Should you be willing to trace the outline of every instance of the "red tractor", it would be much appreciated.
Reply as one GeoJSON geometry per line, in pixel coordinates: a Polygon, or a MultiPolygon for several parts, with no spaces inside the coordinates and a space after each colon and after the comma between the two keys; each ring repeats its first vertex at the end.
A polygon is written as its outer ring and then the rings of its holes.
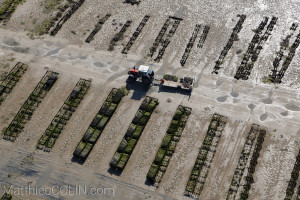
{"type": "Polygon", "coordinates": [[[150,66],[141,65],[137,70],[136,67],[131,68],[128,72],[128,82],[131,82],[140,81],[144,84],[150,86],[152,83],[154,79],[154,72],[153,70],[148,67],[150,66]]]}

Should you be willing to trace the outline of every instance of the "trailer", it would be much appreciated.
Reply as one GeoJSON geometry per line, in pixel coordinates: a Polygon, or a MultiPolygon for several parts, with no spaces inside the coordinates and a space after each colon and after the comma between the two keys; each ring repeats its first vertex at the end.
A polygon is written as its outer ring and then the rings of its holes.
{"type": "Polygon", "coordinates": [[[174,75],[166,74],[164,74],[163,79],[160,80],[160,86],[165,87],[176,88],[185,90],[192,91],[194,85],[195,79],[196,78],[186,77],[181,78],[174,75]]]}

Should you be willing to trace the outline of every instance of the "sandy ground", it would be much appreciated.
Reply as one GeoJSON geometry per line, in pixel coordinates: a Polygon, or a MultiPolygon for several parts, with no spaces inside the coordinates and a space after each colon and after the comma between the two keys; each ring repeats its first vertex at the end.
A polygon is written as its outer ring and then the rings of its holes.
{"type": "MultiPolygon", "coordinates": [[[[59,78],[28,122],[15,143],[0,140],[0,196],[4,191],[4,186],[25,187],[29,185],[44,188],[67,185],[72,187],[83,186],[113,189],[114,193],[108,192],[104,194],[56,195],[52,194],[34,195],[13,195],[17,199],[153,199],[191,199],[183,195],[188,178],[207,130],[212,114],[217,113],[229,117],[213,160],[200,198],[210,200],[225,199],[247,135],[252,123],[259,124],[268,131],[258,160],[250,193],[249,199],[284,199],[285,193],[300,145],[299,60],[299,49],[296,54],[280,85],[264,84],[261,79],[271,72],[272,63],[281,41],[286,35],[291,24],[297,20],[297,14],[300,8],[300,2],[296,0],[276,1],[269,2],[264,0],[250,1],[196,1],[188,2],[180,0],[171,1],[145,0],[138,6],[125,5],[118,0],[99,2],[95,0],[87,0],[64,25],[54,38],[47,35],[33,41],[26,36],[27,31],[34,28],[33,19],[38,18],[40,22],[51,14],[44,14],[40,0],[29,0],[19,6],[9,22],[0,29],[0,74],[7,72],[19,61],[26,63],[29,67],[12,92],[0,107],[0,129],[7,127],[26,99],[48,69],[59,73],[59,78]],[[152,87],[147,93],[140,90],[132,91],[122,101],[84,164],[72,162],[72,153],[92,120],[112,88],[125,85],[128,67],[148,63],[158,76],[167,73],[194,76],[198,79],[191,96],[173,92],[159,91],[157,87],[152,87]],[[145,184],[148,171],[176,109],[179,104],[193,108],[192,113],[167,170],[158,188],[145,184]],[[122,174],[117,176],[109,171],[109,163],[145,95],[156,97],[160,103],[149,121],[122,174]],[[72,116],[50,153],[40,151],[35,148],[37,142],[79,79],[83,78],[92,80],[91,88],[72,116]],[[278,16],[278,22],[264,46],[248,80],[244,81],[236,81],[233,77],[254,34],[252,30],[256,28],[264,16],[278,16]],[[146,56],[164,22],[169,15],[183,18],[166,51],[160,64],[146,56]],[[234,43],[226,58],[218,75],[211,74],[214,64],[228,40],[233,28],[238,20],[236,14],[243,14],[247,16],[239,36],[239,40],[234,43]],[[195,25],[199,23],[210,26],[210,31],[202,49],[196,48],[199,36],[183,69],[179,63],[195,25]],[[126,57],[120,53],[145,14],[152,15],[126,57]],[[133,21],[124,35],[124,39],[118,42],[113,52],[107,51],[110,41],[128,19],[133,21]],[[90,44],[84,42],[97,21],[108,13],[112,14],[90,44]]],[[[291,44],[299,31],[299,27],[291,39],[291,44]]]]}

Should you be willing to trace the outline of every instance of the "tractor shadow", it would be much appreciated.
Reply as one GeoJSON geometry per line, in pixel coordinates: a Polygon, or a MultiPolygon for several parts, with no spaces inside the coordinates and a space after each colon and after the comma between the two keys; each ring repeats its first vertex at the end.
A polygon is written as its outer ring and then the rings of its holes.
{"type": "Polygon", "coordinates": [[[146,96],[147,92],[148,92],[150,87],[148,86],[144,86],[146,85],[141,82],[135,81],[137,82],[132,82],[132,83],[127,81],[126,84],[127,91],[128,90],[133,90],[133,93],[131,99],[138,100],[140,100],[146,96]]]}

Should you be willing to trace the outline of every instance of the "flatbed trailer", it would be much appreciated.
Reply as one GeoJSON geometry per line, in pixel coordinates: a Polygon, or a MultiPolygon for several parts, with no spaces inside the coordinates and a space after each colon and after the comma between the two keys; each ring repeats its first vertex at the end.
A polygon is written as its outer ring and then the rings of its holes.
{"type": "Polygon", "coordinates": [[[186,77],[180,78],[174,75],[167,74],[166,73],[162,79],[156,79],[155,78],[154,83],[158,84],[163,87],[177,88],[180,89],[185,90],[192,91],[194,85],[195,79],[196,78],[186,77]]]}

